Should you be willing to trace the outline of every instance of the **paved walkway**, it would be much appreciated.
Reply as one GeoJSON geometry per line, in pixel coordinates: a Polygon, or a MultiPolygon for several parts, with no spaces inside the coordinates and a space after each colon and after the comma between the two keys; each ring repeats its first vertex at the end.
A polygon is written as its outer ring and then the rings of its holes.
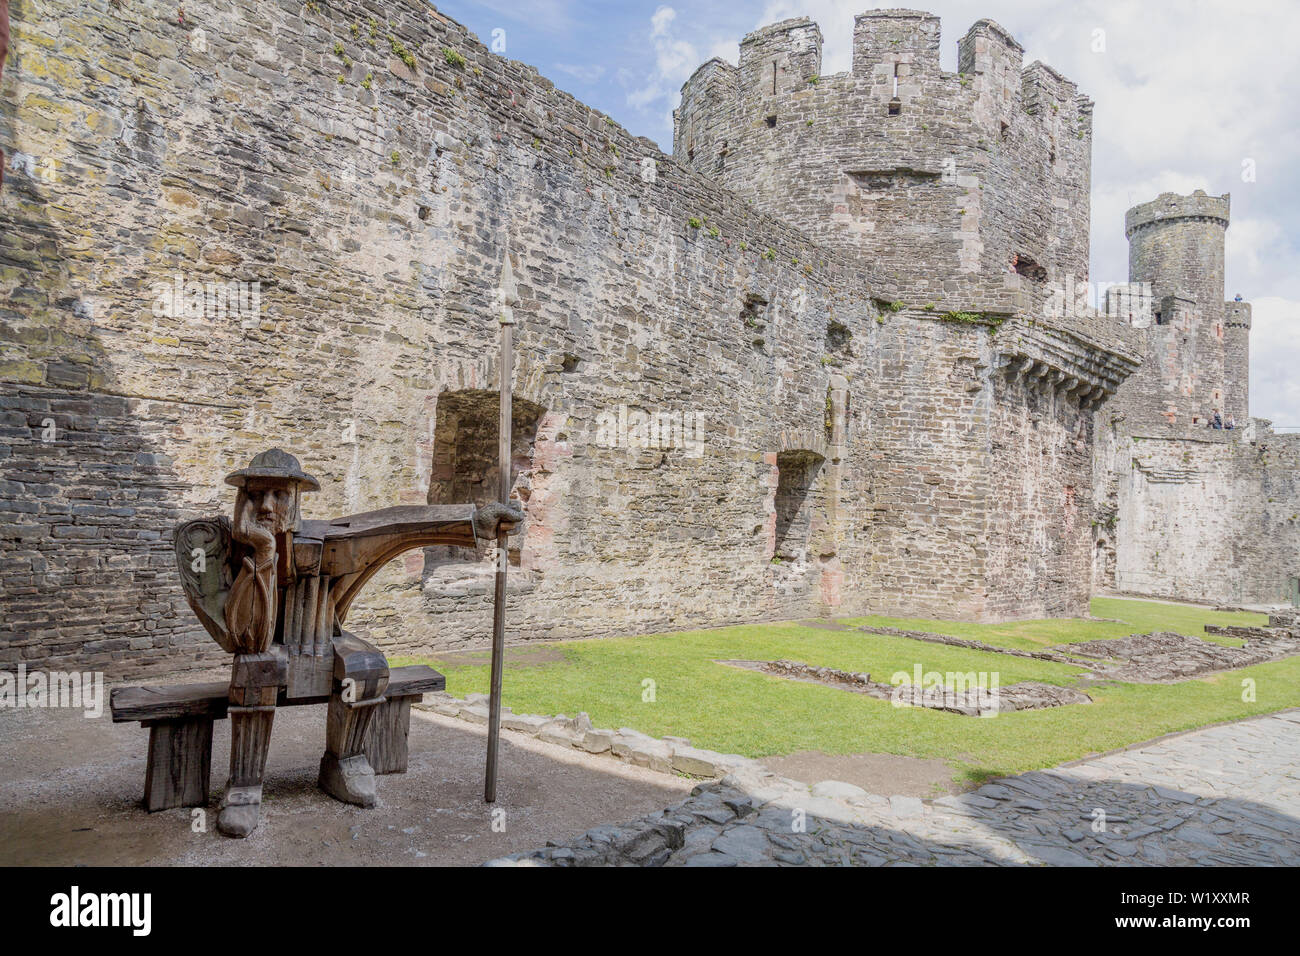
{"type": "Polygon", "coordinates": [[[112,724],[107,713],[94,720],[73,709],[0,710],[0,865],[221,865],[477,865],[488,859],[538,846],[556,835],[577,833],[603,822],[652,812],[690,793],[691,781],[570,749],[566,750],[506,730],[501,737],[499,802],[488,806],[482,799],[486,728],[416,710],[410,721],[410,771],[378,778],[378,808],[365,810],[337,802],[316,789],[316,778],[325,736],[325,706],[285,708],[275,714],[260,825],[247,840],[230,839],[217,833],[215,821],[229,761],[229,721],[216,723],[212,761],[212,798],[199,819],[207,825],[196,832],[196,811],[182,807],[148,814],[141,808],[148,732],[135,724],[112,724]]]}
{"type": "Polygon", "coordinates": [[[1300,865],[1300,712],[1290,712],[1193,732],[1076,765],[1001,779],[972,792],[924,803],[916,798],[873,796],[851,785],[826,782],[812,786],[748,769],[696,790],[688,800],[631,824],[598,827],[574,841],[510,858],[510,862],[570,865],[623,863],[678,866],[782,865],[1300,865]]]}

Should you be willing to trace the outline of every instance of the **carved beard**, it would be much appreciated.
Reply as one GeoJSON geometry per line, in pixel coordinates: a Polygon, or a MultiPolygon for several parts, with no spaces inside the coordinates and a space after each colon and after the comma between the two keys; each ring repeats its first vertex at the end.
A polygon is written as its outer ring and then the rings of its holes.
{"type": "Polygon", "coordinates": [[[253,513],[252,522],[263,528],[273,535],[282,533],[288,530],[289,524],[286,516],[280,513],[278,509],[269,518],[257,513],[253,513]]]}
{"type": "MultiPolygon", "coordinates": [[[[278,535],[295,530],[299,527],[299,491],[293,488],[279,494],[273,494],[271,501],[271,513],[266,516],[261,508],[254,505],[254,497],[241,487],[237,495],[235,510],[235,532],[238,539],[243,540],[248,535],[240,536],[241,526],[249,531],[254,528],[264,531],[273,538],[278,535]]],[[[259,490],[257,498],[263,497],[259,490]]]]}

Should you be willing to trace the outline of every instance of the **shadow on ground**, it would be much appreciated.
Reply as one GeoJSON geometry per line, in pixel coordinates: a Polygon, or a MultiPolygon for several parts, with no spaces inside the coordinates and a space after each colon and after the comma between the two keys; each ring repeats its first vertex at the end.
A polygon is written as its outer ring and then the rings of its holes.
{"type": "Polygon", "coordinates": [[[902,795],[883,798],[840,783],[803,784],[760,769],[743,769],[664,811],[623,825],[600,827],[563,846],[535,850],[518,860],[524,864],[715,866],[760,865],[1253,865],[1300,865],[1300,712],[1291,711],[1175,736],[1071,766],[997,779],[972,792],[941,798],[930,804],[902,795]]]}
{"type": "Polygon", "coordinates": [[[637,822],[596,827],[575,841],[521,855],[512,862],[537,865],[582,866],[632,865],[649,866],[918,866],[1295,865],[1300,862],[1300,819],[1261,804],[1232,798],[1208,802],[1194,794],[1170,791],[1153,797],[1151,789],[1111,780],[1061,787],[1053,805],[1014,790],[1004,802],[969,794],[950,798],[946,808],[892,807],[889,800],[869,807],[827,807],[828,801],[803,794],[765,801],[758,788],[718,784],[706,786],[684,802],[637,822]],[[1104,820],[1106,830],[1091,829],[1097,820],[1104,820]]]}

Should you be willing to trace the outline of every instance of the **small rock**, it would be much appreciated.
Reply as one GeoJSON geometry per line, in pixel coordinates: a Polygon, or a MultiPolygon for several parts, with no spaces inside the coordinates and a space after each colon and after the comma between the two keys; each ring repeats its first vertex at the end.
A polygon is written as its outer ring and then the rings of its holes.
{"type": "Polygon", "coordinates": [[[668,773],[672,771],[672,752],[670,747],[660,742],[651,740],[638,746],[628,754],[633,765],[645,767],[660,772],[668,773]]]}
{"type": "Polygon", "coordinates": [[[730,867],[737,866],[739,861],[726,854],[711,851],[704,853],[699,853],[687,859],[682,865],[686,867],[730,867]]]}
{"type": "Polygon", "coordinates": [[[674,771],[700,777],[713,777],[720,776],[722,772],[716,760],[722,756],[713,752],[687,746],[673,745],[671,765],[674,771]]]}
{"type": "Polygon", "coordinates": [[[740,863],[756,864],[766,862],[770,852],[770,845],[766,835],[761,828],[747,825],[733,827],[725,831],[713,841],[712,847],[714,851],[726,854],[740,863]]]}
{"type": "Polygon", "coordinates": [[[920,798],[894,795],[889,797],[891,811],[895,816],[908,817],[919,816],[924,812],[924,805],[920,798]]]}
{"type": "Polygon", "coordinates": [[[549,722],[541,728],[538,734],[538,739],[550,743],[565,747],[573,747],[578,743],[579,739],[577,735],[568,725],[568,721],[554,720],[549,722]]]}
{"type": "Polygon", "coordinates": [[[502,714],[501,726],[505,729],[527,733],[535,736],[545,726],[550,722],[549,718],[543,716],[526,714],[522,715],[508,714],[502,714]]]}
{"type": "Polygon", "coordinates": [[[824,780],[813,785],[811,791],[814,796],[823,798],[845,800],[856,800],[861,799],[869,795],[865,789],[845,782],[832,780],[824,780]]]}

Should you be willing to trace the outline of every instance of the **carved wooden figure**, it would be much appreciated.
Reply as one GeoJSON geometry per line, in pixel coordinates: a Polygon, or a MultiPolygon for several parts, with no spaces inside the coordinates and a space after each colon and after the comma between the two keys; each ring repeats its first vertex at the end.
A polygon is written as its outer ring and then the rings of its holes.
{"type": "MultiPolygon", "coordinates": [[[[221,832],[242,838],[258,824],[263,778],[277,704],[328,703],[325,752],[320,763],[318,786],[339,800],[367,808],[375,803],[375,770],[367,753],[368,744],[384,772],[405,771],[411,689],[404,684],[401,698],[390,702],[385,695],[391,675],[381,650],[342,628],[350,607],[361,587],[388,561],[409,549],[440,545],[475,546],[477,540],[494,540],[499,529],[512,533],[524,516],[517,508],[491,504],[394,507],[326,521],[301,519],[301,493],[320,490],[318,482],[302,471],[297,458],[275,448],[256,455],[248,466],[225,478],[237,491],[232,522],[220,517],[190,521],[178,527],[174,544],[186,598],[209,634],[234,657],[226,704],[232,730],[230,776],[218,822],[221,832]],[[372,739],[371,724],[380,735],[401,733],[401,741],[372,739]]],[[[192,753],[167,753],[160,765],[193,762],[192,753]]],[[[150,747],[172,747],[166,737],[150,747]]],[[[196,790],[192,774],[183,785],[196,790]]]]}

